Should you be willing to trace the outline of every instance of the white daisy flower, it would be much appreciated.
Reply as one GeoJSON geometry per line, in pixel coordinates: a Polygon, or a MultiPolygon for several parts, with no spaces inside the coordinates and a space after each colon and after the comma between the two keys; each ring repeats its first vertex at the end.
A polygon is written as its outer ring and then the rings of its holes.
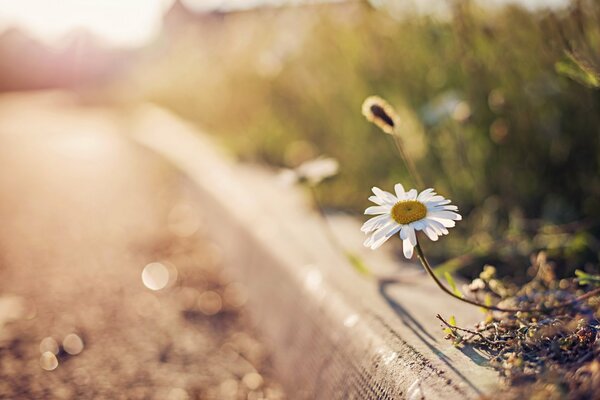
{"type": "Polygon", "coordinates": [[[339,170],[339,164],[337,160],[333,158],[321,156],[315,159],[307,161],[298,166],[295,170],[299,177],[306,180],[311,184],[315,185],[326,179],[336,175],[339,170]]]}
{"type": "Polygon", "coordinates": [[[375,187],[371,188],[374,194],[368,199],[378,205],[369,207],[365,211],[365,215],[377,215],[363,224],[361,231],[372,234],[363,244],[373,250],[379,247],[397,232],[403,241],[403,253],[406,258],[411,258],[413,254],[413,248],[417,245],[416,231],[423,231],[431,240],[436,241],[439,236],[448,234],[448,228],[455,227],[455,221],[462,219],[456,205],[450,205],[451,201],[438,194],[431,188],[425,190],[418,194],[414,188],[406,192],[401,184],[395,184],[395,195],[375,187]]]}
{"type": "Polygon", "coordinates": [[[315,159],[309,160],[303,163],[294,169],[286,169],[281,172],[279,178],[282,183],[288,185],[299,182],[306,182],[311,185],[315,186],[326,179],[335,176],[339,170],[339,164],[337,160],[333,158],[325,157],[322,156],[315,159]]]}

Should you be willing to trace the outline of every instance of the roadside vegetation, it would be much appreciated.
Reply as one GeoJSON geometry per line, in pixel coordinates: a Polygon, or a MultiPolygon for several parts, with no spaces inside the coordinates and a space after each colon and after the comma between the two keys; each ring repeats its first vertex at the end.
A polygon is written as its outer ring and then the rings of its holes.
{"type": "MultiPolygon", "coordinates": [[[[494,365],[514,383],[537,380],[532,393],[548,398],[588,398],[600,389],[598,342],[600,303],[596,296],[580,297],[597,289],[600,251],[600,5],[597,1],[579,0],[562,8],[529,10],[515,5],[484,9],[469,1],[448,2],[444,12],[427,14],[372,7],[367,2],[206,15],[202,20],[171,28],[168,47],[159,42],[144,57],[121,93],[136,93],[169,108],[218,136],[241,160],[259,162],[278,168],[295,168],[324,155],[339,162],[339,175],[313,188],[321,209],[363,213],[371,186],[390,188],[400,181],[421,191],[430,187],[459,206],[462,220],[447,238],[424,246],[437,267],[435,276],[446,277],[454,297],[467,297],[488,308],[477,327],[462,327],[450,317],[439,316],[448,338],[457,346],[475,346],[487,352],[494,365]],[[397,135],[401,138],[404,155],[400,158],[392,135],[384,135],[359,114],[364,100],[374,94],[386,99],[398,115],[397,135]],[[473,282],[465,288],[457,288],[450,275],[457,272],[473,282]]],[[[420,246],[416,246],[417,255],[426,264],[420,246]]],[[[395,241],[399,255],[402,251],[402,241],[395,241]]]]}
{"type": "Polygon", "coordinates": [[[445,15],[417,15],[405,10],[400,16],[361,3],[251,11],[207,17],[170,29],[171,47],[158,42],[133,73],[134,79],[127,93],[138,93],[175,111],[220,137],[240,158],[280,167],[293,167],[322,154],[336,158],[340,164],[340,176],[317,189],[324,207],[360,213],[368,203],[364,194],[373,186],[390,187],[397,182],[411,182],[390,138],[365,122],[359,111],[364,98],[375,93],[389,100],[401,116],[404,145],[426,184],[459,204],[465,219],[454,234],[430,251],[432,257],[462,256],[454,267],[475,278],[483,261],[496,264],[501,275],[507,271],[521,279],[527,274],[521,266],[533,251],[545,250],[552,259],[560,260],[557,273],[571,276],[575,268],[594,270],[600,254],[600,93],[597,89],[600,40],[600,5],[593,1],[578,1],[563,9],[530,11],[514,5],[485,11],[470,2],[454,2],[445,15]]]}

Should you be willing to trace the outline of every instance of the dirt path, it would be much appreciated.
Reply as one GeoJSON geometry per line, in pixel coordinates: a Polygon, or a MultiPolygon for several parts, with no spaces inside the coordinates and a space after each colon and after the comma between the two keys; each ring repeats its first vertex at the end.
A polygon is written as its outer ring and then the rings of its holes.
{"type": "Polygon", "coordinates": [[[235,271],[227,270],[221,263],[223,255],[204,227],[186,181],[158,159],[131,144],[119,130],[126,126],[106,111],[51,105],[67,100],[43,97],[0,100],[0,398],[189,399],[283,399],[282,391],[272,377],[267,352],[254,333],[244,310],[246,295],[243,284],[235,281],[235,271]]]}

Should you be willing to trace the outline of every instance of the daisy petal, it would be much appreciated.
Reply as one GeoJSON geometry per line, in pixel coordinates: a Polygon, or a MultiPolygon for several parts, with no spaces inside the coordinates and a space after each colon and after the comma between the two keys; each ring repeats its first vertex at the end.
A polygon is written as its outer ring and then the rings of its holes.
{"type": "Polygon", "coordinates": [[[377,231],[372,235],[372,239],[369,247],[373,250],[377,249],[379,247],[386,241],[401,229],[400,225],[393,223],[382,228],[377,231]]]}
{"type": "Polygon", "coordinates": [[[412,223],[411,224],[415,230],[423,230],[427,225],[425,221],[426,220],[420,220],[412,223]]]}
{"type": "Polygon", "coordinates": [[[418,193],[416,189],[412,189],[408,191],[405,196],[405,200],[416,200],[417,196],[417,192],[418,193]]]}
{"type": "Polygon", "coordinates": [[[405,191],[403,185],[399,183],[394,186],[394,187],[396,195],[398,199],[399,200],[403,199],[405,195],[405,191]]]}
{"type": "Polygon", "coordinates": [[[386,204],[383,200],[376,196],[371,196],[367,199],[370,201],[378,205],[382,205],[386,204]]]}
{"type": "Polygon", "coordinates": [[[449,228],[453,227],[456,225],[454,221],[449,219],[433,217],[428,217],[428,219],[434,220],[442,224],[444,227],[449,228]]]}
{"type": "Polygon", "coordinates": [[[428,209],[447,207],[448,206],[448,202],[442,201],[438,201],[426,200],[428,201],[424,201],[424,203],[428,209]]]}
{"type": "Polygon", "coordinates": [[[414,228],[410,225],[408,225],[408,240],[413,247],[416,246],[417,243],[416,236],[414,228]]]}
{"type": "Polygon", "coordinates": [[[458,207],[454,205],[445,205],[440,207],[442,208],[440,209],[445,210],[454,211],[458,211],[458,207]]]}
{"type": "Polygon", "coordinates": [[[444,225],[437,221],[433,219],[427,219],[427,224],[433,228],[438,236],[445,235],[443,234],[448,234],[448,231],[444,225]]]}
{"type": "Polygon", "coordinates": [[[436,213],[442,211],[454,212],[458,214],[458,210],[456,209],[434,208],[432,209],[428,209],[428,214],[426,215],[431,215],[434,213],[436,213]]]}
{"type": "Polygon", "coordinates": [[[404,240],[403,241],[403,252],[404,256],[408,259],[412,258],[414,245],[412,245],[408,239],[404,240]]]}
{"type": "Polygon", "coordinates": [[[438,236],[434,229],[430,226],[429,225],[422,231],[428,236],[430,240],[435,241],[439,240],[438,239],[438,236]]]}
{"type": "Polygon", "coordinates": [[[381,239],[381,237],[385,237],[385,233],[395,225],[393,222],[390,222],[385,225],[379,228],[374,232],[368,238],[363,244],[367,247],[371,247],[377,240],[381,239]]]}
{"type": "Polygon", "coordinates": [[[389,213],[391,209],[391,206],[387,205],[383,205],[381,206],[372,206],[367,208],[364,213],[366,215],[376,215],[380,214],[389,213]]]}
{"type": "Polygon", "coordinates": [[[395,204],[398,200],[394,195],[388,192],[382,190],[376,187],[372,188],[373,193],[387,204],[395,204]]]}
{"type": "Polygon", "coordinates": [[[460,220],[462,219],[461,215],[455,212],[451,211],[432,211],[434,212],[429,212],[427,213],[427,217],[433,217],[441,219],[460,220]]]}
{"type": "Polygon", "coordinates": [[[408,225],[403,225],[402,227],[399,235],[402,240],[404,240],[408,238],[408,225]]]}
{"type": "Polygon", "coordinates": [[[367,233],[378,229],[382,227],[391,221],[391,218],[389,214],[383,214],[372,218],[366,221],[361,227],[361,231],[367,233]]]}
{"type": "Polygon", "coordinates": [[[447,199],[440,195],[434,195],[427,200],[427,203],[435,203],[435,205],[438,205],[449,204],[451,201],[447,199]]]}
{"type": "Polygon", "coordinates": [[[433,188],[428,188],[423,191],[417,196],[417,200],[423,202],[424,202],[431,197],[435,193],[433,188]]]}

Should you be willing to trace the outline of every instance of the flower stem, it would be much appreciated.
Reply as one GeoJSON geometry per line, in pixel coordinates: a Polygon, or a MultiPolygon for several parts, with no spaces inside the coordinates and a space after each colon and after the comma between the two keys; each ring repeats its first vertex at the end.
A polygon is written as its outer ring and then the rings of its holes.
{"type": "Polygon", "coordinates": [[[415,247],[418,258],[424,268],[440,289],[449,295],[463,302],[490,310],[513,313],[520,312],[544,312],[567,307],[574,305],[586,299],[594,296],[600,294],[600,287],[582,295],[572,300],[549,307],[541,307],[537,306],[533,307],[513,308],[505,308],[492,305],[487,305],[474,300],[458,296],[450,290],[438,279],[428,261],[427,260],[417,239],[417,243],[415,247]]]}
{"type": "Polygon", "coordinates": [[[419,173],[416,168],[412,158],[409,157],[404,148],[402,140],[398,133],[396,132],[396,128],[392,133],[393,139],[396,147],[408,171],[414,182],[419,188],[423,189],[424,187],[423,181],[419,173]]]}
{"type": "Polygon", "coordinates": [[[321,220],[323,229],[330,243],[334,247],[341,253],[346,253],[343,247],[332,230],[330,225],[329,225],[325,211],[320,201],[315,185],[309,183],[307,185],[310,191],[313,203],[318,212],[319,216],[321,220]]]}
{"type": "Polygon", "coordinates": [[[362,275],[369,276],[371,275],[371,271],[357,255],[347,250],[340,242],[331,227],[323,206],[320,201],[315,185],[311,184],[307,184],[310,191],[313,203],[318,212],[323,229],[326,236],[331,245],[351,263],[362,275]]]}

